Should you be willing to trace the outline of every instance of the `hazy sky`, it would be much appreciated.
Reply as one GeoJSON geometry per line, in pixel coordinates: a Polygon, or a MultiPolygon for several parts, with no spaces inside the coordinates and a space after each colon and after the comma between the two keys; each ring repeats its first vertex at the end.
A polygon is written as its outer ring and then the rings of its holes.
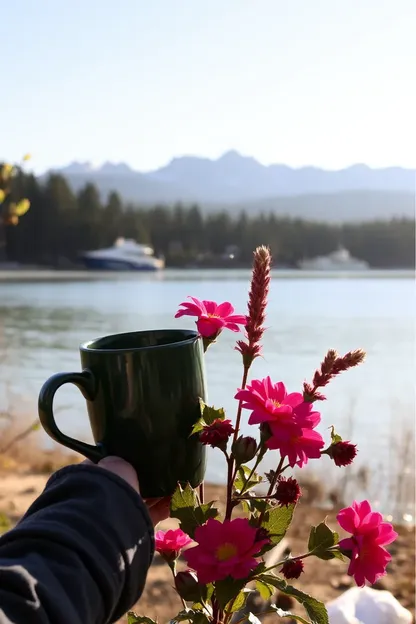
{"type": "Polygon", "coordinates": [[[265,163],[280,162],[295,166],[310,164],[334,169],[361,161],[373,166],[399,165],[416,167],[416,0],[117,0],[13,0],[3,3],[0,14],[1,68],[1,95],[0,158],[15,160],[28,151],[33,154],[33,165],[37,171],[74,160],[124,161],[143,171],[161,166],[176,155],[197,154],[214,158],[232,147],[265,163]]]}

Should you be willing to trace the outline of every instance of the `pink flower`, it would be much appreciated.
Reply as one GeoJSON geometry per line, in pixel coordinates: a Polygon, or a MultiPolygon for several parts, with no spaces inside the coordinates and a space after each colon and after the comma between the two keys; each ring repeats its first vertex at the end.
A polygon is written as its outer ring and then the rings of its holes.
{"type": "Polygon", "coordinates": [[[184,555],[188,565],[196,571],[200,583],[209,583],[224,579],[228,576],[238,579],[246,578],[259,562],[255,557],[260,551],[263,546],[269,542],[267,538],[258,540],[257,528],[251,526],[247,518],[239,518],[232,520],[226,520],[222,523],[214,519],[209,519],[206,524],[196,529],[195,534],[195,540],[199,545],[187,550],[184,555]]]}
{"type": "Polygon", "coordinates": [[[213,301],[209,301],[205,300],[201,301],[193,297],[189,297],[192,302],[184,302],[179,305],[184,309],[179,309],[175,316],[177,318],[184,316],[195,316],[199,319],[196,322],[198,330],[202,337],[211,338],[215,338],[225,328],[236,332],[240,331],[239,325],[246,325],[246,317],[242,315],[234,315],[234,307],[228,302],[224,302],[219,305],[213,301]]]}
{"type": "Polygon", "coordinates": [[[386,566],[392,557],[383,546],[391,543],[396,539],[397,535],[391,524],[383,521],[380,513],[372,511],[368,501],[364,500],[360,504],[354,501],[352,506],[341,510],[337,515],[337,519],[341,527],[347,532],[353,535],[349,538],[344,539],[339,542],[340,549],[351,557],[348,574],[354,577],[357,586],[364,586],[366,580],[373,584],[386,573],[386,566]]]}
{"type": "Polygon", "coordinates": [[[200,433],[199,436],[201,443],[205,445],[210,445],[214,448],[218,447],[220,448],[226,444],[230,436],[234,433],[234,428],[230,419],[223,420],[219,419],[215,419],[210,425],[206,425],[200,433]]]}
{"type": "Polygon", "coordinates": [[[298,430],[301,425],[306,426],[309,421],[313,422],[313,426],[315,426],[317,412],[312,411],[313,407],[312,404],[304,402],[302,393],[287,393],[285,386],[282,382],[273,383],[269,376],[261,380],[253,380],[251,384],[248,384],[244,390],[239,390],[235,396],[235,398],[242,401],[242,407],[252,411],[249,420],[249,424],[259,424],[263,422],[285,422],[299,425],[298,430]],[[297,422],[295,422],[294,416],[297,416],[297,422]]]}
{"type": "Polygon", "coordinates": [[[178,529],[165,531],[158,530],[155,534],[155,548],[157,552],[163,556],[166,560],[171,561],[175,560],[179,555],[180,551],[193,541],[179,528],[178,529]]]}
{"type": "Polygon", "coordinates": [[[269,449],[278,449],[282,457],[287,457],[289,465],[293,468],[296,464],[300,467],[308,463],[308,459],[319,459],[321,456],[321,450],[325,444],[324,440],[318,432],[308,428],[302,428],[300,434],[291,435],[280,426],[274,424],[270,424],[271,437],[267,440],[266,445],[269,449]]]}
{"type": "Polygon", "coordinates": [[[267,423],[271,436],[266,442],[267,448],[280,450],[281,456],[287,456],[292,467],[296,464],[300,467],[307,463],[309,458],[319,458],[324,442],[320,434],[313,430],[320,422],[320,413],[313,410],[313,403],[305,402],[302,393],[292,393],[288,394],[283,383],[279,382],[274,384],[268,376],[262,380],[254,380],[243,390],[238,391],[234,398],[241,400],[243,408],[251,410],[248,424],[256,424],[267,423]]]}

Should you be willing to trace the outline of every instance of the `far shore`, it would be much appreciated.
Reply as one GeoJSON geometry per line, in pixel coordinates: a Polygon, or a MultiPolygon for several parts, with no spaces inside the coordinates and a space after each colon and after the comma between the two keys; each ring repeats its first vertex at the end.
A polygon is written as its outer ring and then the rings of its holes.
{"type": "MultiPolygon", "coordinates": [[[[45,268],[32,268],[0,269],[0,283],[49,282],[78,282],[126,280],[137,280],[144,277],[164,280],[175,279],[176,275],[186,273],[191,280],[193,275],[198,275],[202,272],[209,271],[216,274],[220,280],[231,275],[235,276],[235,270],[243,277],[246,272],[248,277],[250,273],[250,267],[234,267],[226,266],[221,268],[215,267],[187,267],[179,268],[171,267],[164,270],[155,272],[139,271],[93,271],[79,269],[75,270],[69,270],[45,268]]],[[[309,271],[297,269],[276,268],[273,272],[278,275],[280,279],[320,279],[324,278],[333,279],[341,278],[346,279],[357,279],[414,278],[415,273],[414,269],[372,269],[364,271],[309,271]]]]}

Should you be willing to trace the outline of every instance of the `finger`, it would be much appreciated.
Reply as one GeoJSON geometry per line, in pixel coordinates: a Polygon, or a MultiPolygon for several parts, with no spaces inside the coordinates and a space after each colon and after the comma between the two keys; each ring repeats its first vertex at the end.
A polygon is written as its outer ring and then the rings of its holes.
{"type": "Polygon", "coordinates": [[[153,524],[155,525],[162,521],[167,519],[170,514],[170,498],[164,498],[150,508],[149,509],[149,513],[152,519],[153,524]]]}

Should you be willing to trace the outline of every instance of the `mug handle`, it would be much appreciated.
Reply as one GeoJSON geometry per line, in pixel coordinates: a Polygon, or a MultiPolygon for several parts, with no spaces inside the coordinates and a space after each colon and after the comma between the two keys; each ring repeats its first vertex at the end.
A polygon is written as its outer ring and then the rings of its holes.
{"type": "Polygon", "coordinates": [[[77,386],[85,398],[90,401],[94,398],[96,386],[95,378],[90,370],[86,369],[81,372],[58,373],[50,377],[43,385],[40,392],[38,402],[38,409],[40,421],[47,434],[53,439],[59,443],[83,455],[95,463],[103,459],[104,455],[103,450],[98,446],[89,444],[68,436],[60,431],[55,421],[53,410],[53,400],[56,392],[60,387],[66,383],[71,383],[77,386]]]}

